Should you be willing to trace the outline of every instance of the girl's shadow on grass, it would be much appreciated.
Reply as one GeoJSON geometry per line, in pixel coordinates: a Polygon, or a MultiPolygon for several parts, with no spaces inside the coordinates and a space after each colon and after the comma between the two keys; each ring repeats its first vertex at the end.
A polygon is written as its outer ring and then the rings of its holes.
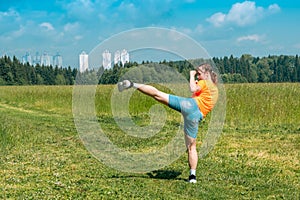
{"type": "Polygon", "coordinates": [[[170,180],[186,180],[177,176],[179,176],[183,173],[182,172],[171,170],[154,170],[156,171],[149,172],[145,174],[140,175],[136,175],[120,176],[112,176],[111,178],[145,178],[157,179],[170,180]]]}
{"type": "Polygon", "coordinates": [[[178,180],[182,180],[182,178],[179,178],[177,177],[183,173],[177,171],[171,170],[155,170],[157,171],[153,171],[146,174],[151,178],[156,179],[165,179],[172,180],[170,179],[176,180],[174,179],[178,180]]]}

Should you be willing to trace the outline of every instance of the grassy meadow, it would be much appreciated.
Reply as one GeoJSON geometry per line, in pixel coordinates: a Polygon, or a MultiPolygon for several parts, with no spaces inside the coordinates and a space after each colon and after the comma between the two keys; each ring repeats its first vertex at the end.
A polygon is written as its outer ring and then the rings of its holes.
{"type": "MultiPolygon", "coordinates": [[[[169,165],[158,170],[146,173],[131,173],[119,171],[105,165],[90,154],[83,144],[76,130],[72,110],[72,98],[73,86],[0,86],[0,199],[296,199],[300,199],[300,83],[282,83],[280,84],[226,84],[226,116],[223,132],[213,150],[203,159],[199,160],[197,171],[197,184],[190,184],[186,182],[189,172],[187,161],[187,155],[183,154],[179,159],[169,165]]],[[[127,135],[117,126],[112,115],[110,100],[114,86],[108,85],[99,85],[97,89],[95,105],[97,118],[103,130],[112,141],[119,146],[133,151],[142,152],[155,147],[162,147],[172,138],[180,123],[180,114],[170,109],[165,107],[168,114],[165,125],[160,132],[150,138],[142,139],[127,135]]],[[[129,109],[133,121],[140,126],[146,126],[150,121],[148,110],[156,102],[145,95],[135,92],[130,102],[129,109]]],[[[200,132],[206,132],[209,118],[200,125],[200,132]]]]}

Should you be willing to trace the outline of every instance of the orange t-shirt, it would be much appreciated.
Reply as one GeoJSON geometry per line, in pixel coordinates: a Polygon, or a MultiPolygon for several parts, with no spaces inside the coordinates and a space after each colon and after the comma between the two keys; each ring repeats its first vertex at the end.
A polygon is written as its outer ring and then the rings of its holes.
{"type": "Polygon", "coordinates": [[[218,89],[216,85],[210,81],[203,80],[199,80],[201,81],[198,81],[197,85],[200,86],[201,90],[194,92],[192,96],[196,101],[198,106],[204,117],[211,111],[217,101],[218,97],[218,89]]]}

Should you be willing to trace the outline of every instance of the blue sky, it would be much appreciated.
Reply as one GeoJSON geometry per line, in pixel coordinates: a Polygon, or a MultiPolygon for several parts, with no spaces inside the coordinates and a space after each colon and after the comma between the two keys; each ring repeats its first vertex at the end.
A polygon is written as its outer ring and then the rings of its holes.
{"type": "Polygon", "coordinates": [[[12,0],[8,1],[0,0],[0,55],[15,55],[19,58],[27,52],[34,56],[37,51],[41,53],[46,52],[51,55],[59,53],[63,56],[64,66],[78,67],[78,56],[83,50],[89,52],[101,42],[118,33],[136,28],[150,27],[158,27],[177,30],[192,38],[204,47],[210,55],[214,57],[232,56],[238,57],[243,54],[250,54],[254,56],[283,55],[293,55],[300,54],[300,28],[299,24],[300,14],[299,10],[300,6],[300,0],[276,0],[250,1],[216,0],[212,1],[204,0],[142,0],[71,0],[38,1],[34,0],[12,0]]]}

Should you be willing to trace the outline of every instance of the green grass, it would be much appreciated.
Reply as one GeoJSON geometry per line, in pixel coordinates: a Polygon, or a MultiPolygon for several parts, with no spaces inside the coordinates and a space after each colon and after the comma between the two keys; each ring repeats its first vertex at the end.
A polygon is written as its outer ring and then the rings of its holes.
{"type": "MultiPolygon", "coordinates": [[[[103,164],[90,154],[82,143],[74,125],[72,109],[72,87],[64,86],[0,86],[0,199],[299,199],[300,195],[300,123],[300,84],[285,84],[247,84],[225,85],[227,98],[226,117],[223,133],[213,151],[209,155],[199,162],[197,173],[198,183],[194,185],[189,184],[185,181],[188,175],[187,155],[183,155],[177,160],[164,168],[147,173],[129,173],[118,171],[103,164]]],[[[176,129],[180,123],[180,114],[166,108],[168,115],[165,127],[152,138],[140,139],[128,135],[120,130],[114,121],[111,111],[110,96],[111,98],[113,86],[98,86],[95,105],[97,112],[97,118],[107,136],[116,144],[123,148],[138,152],[147,151],[155,147],[162,147],[173,137],[176,129]]],[[[130,101],[129,112],[134,122],[145,127],[151,121],[147,111],[155,103],[152,99],[136,92],[130,101]]],[[[206,130],[208,120],[201,125],[201,131],[206,130]]]]}

